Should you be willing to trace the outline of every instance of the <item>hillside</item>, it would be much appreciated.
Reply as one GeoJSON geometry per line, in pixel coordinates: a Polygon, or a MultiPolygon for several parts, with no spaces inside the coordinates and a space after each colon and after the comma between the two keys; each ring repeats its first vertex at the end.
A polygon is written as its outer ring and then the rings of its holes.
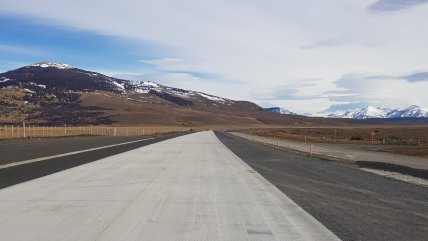
{"type": "Polygon", "coordinates": [[[128,125],[174,125],[197,126],[221,125],[250,126],[260,125],[305,124],[316,121],[316,119],[298,116],[289,116],[266,112],[256,104],[246,101],[236,101],[201,92],[170,87],[147,81],[139,82],[114,78],[98,73],[80,69],[65,64],[49,63],[38,63],[0,74],[0,123],[6,124],[26,122],[57,125],[64,124],[105,124],[128,125]]]}

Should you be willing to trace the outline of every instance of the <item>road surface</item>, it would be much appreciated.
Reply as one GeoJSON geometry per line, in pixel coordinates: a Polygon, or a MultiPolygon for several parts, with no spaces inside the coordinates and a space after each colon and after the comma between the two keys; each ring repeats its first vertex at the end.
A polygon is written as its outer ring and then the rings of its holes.
{"type": "Polygon", "coordinates": [[[26,240],[56,241],[61,240],[139,240],[163,241],[174,240],[228,240],[232,241],[249,240],[265,241],[272,240],[339,240],[334,234],[255,171],[221,143],[213,132],[202,132],[163,141],[109,157],[6,188],[0,190],[0,239],[17,241],[26,240]]]}
{"type": "Polygon", "coordinates": [[[411,184],[380,176],[351,167],[337,164],[315,158],[311,158],[287,151],[259,144],[228,134],[217,132],[219,139],[238,156],[255,170],[277,187],[343,240],[371,240],[388,241],[395,240],[406,241],[427,240],[428,234],[428,188],[411,184]]]}

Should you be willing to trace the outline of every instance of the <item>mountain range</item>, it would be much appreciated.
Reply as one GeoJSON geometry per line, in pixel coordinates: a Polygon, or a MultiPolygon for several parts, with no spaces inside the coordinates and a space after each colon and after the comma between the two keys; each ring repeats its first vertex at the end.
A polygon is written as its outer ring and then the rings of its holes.
{"type": "Polygon", "coordinates": [[[382,118],[427,117],[427,111],[415,105],[405,109],[393,109],[370,107],[327,116],[333,118],[309,117],[298,115],[283,108],[275,107],[264,109],[254,103],[247,101],[237,101],[202,92],[166,86],[150,81],[134,81],[111,77],[95,72],[72,67],[66,64],[43,62],[26,66],[0,74],[0,124],[15,124],[24,122],[36,124],[58,125],[67,124],[76,125],[99,124],[134,125],[231,126],[288,125],[344,125],[355,122],[346,118],[361,119],[382,118]]]}
{"type": "Polygon", "coordinates": [[[336,113],[327,115],[327,117],[334,118],[340,118],[363,119],[372,119],[376,118],[381,119],[407,118],[428,118],[428,110],[416,105],[412,105],[406,108],[399,108],[393,109],[389,108],[375,107],[371,106],[364,108],[359,108],[351,110],[346,111],[341,113],[336,113]]]}
{"type": "Polygon", "coordinates": [[[66,64],[41,62],[6,72],[0,74],[0,124],[25,122],[32,123],[59,124],[89,124],[152,125],[185,125],[189,126],[208,125],[231,125],[306,124],[318,121],[323,122],[322,118],[316,119],[300,116],[292,116],[280,115],[265,110],[256,104],[248,101],[237,101],[197,91],[188,90],[166,86],[149,81],[134,81],[110,77],[99,73],[76,68],[66,64]]]}

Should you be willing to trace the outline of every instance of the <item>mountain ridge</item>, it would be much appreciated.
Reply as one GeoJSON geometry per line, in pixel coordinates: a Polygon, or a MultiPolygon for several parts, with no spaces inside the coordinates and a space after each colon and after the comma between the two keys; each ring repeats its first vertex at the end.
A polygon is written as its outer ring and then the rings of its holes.
{"type": "Polygon", "coordinates": [[[162,99],[184,107],[195,108],[199,109],[208,108],[208,104],[210,110],[232,109],[233,105],[245,103],[247,108],[241,108],[244,110],[262,110],[262,108],[253,103],[245,101],[236,101],[197,91],[187,90],[166,86],[149,81],[137,81],[120,79],[107,76],[99,73],[76,68],[66,64],[44,62],[40,62],[0,74],[0,88],[4,88],[12,86],[21,86],[33,94],[48,92],[77,92],[75,93],[98,91],[104,91],[123,94],[127,93],[150,94],[155,95],[162,99]],[[202,107],[201,107],[203,102],[208,103],[202,107]]]}
{"type": "Polygon", "coordinates": [[[362,108],[351,109],[341,113],[328,114],[327,117],[332,118],[338,118],[361,119],[384,119],[407,118],[428,118],[428,110],[416,105],[412,105],[405,108],[396,108],[394,109],[390,108],[376,107],[370,106],[362,108]]]}
{"type": "Polygon", "coordinates": [[[40,62],[5,72],[0,74],[0,123],[39,122],[54,124],[112,124],[116,123],[125,124],[138,124],[143,123],[156,124],[169,123],[175,125],[197,125],[211,123],[237,123],[262,124],[277,121],[277,117],[270,117],[264,114],[263,108],[254,103],[246,101],[237,101],[197,91],[189,90],[166,86],[149,81],[138,81],[119,79],[99,73],[77,68],[67,64],[46,62],[40,62]],[[267,116],[270,120],[264,120],[267,116]]]}

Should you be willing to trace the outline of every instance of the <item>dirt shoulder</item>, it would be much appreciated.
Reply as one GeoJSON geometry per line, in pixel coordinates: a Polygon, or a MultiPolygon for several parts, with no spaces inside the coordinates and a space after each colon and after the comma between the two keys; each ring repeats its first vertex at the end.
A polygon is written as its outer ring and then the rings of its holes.
{"type": "Polygon", "coordinates": [[[256,142],[264,143],[268,145],[272,145],[278,148],[283,148],[293,150],[304,154],[318,157],[323,159],[343,162],[364,168],[369,168],[396,172],[424,179],[428,179],[428,158],[406,156],[382,152],[355,149],[356,145],[350,145],[330,143],[317,143],[301,142],[275,138],[271,137],[265,137],[241,133],[233,132],[234,135],[256,142]]]}

